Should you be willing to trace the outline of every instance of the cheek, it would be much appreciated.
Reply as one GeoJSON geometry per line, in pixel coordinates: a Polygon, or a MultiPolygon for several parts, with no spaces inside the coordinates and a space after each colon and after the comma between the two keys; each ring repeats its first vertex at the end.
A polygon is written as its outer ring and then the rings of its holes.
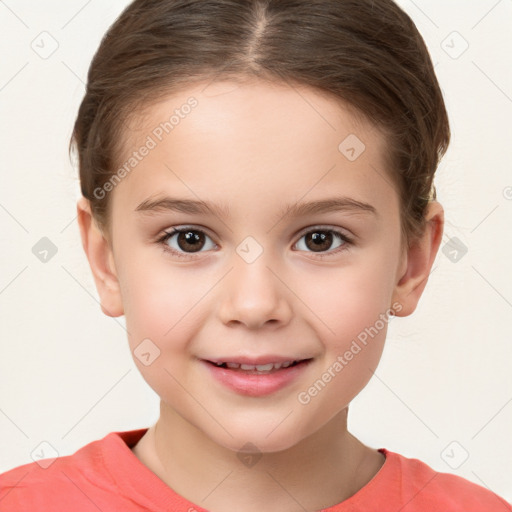
{"type": "Polygon", "coordinates": [[[382,253],[375,255],[366,255],[353,263],[337,269],[323,269],[314,273],[310,273],[297,284],[298,295],[305,298],[304,302],[317,320],[313,324],[320,326],[319,336],[332,349],[343,350],[346,343],[356,336],[364,329],[374,324],[389,309],[393,290],[392,281],[386,255],[382,253]]]}
{"type": "Polygon", "coordinates": [[[382,251],[366,254],[351,265],[324,273],[317,272],[315,276],[304,281],[303,294],[307,291],[308,303],[318,319],[314,324],[320,327],[317,335],[322,341],[325,351],[321,369],[308,389],[303,389],[301,405],[315,409],[314,417],[322,421],[327,421],[333,415],[352,400],[369,381],[381,358],[390,315],[390,305],[392,290],[389,265],[393,257],[382,251]]]}
{"type": "Polygon", "coordinates": [[[152,389],[165,401],[170,401],[178,407],[185,407],[187,403],[187,395],[183,393],[183,387],[193,389],[188,381],[189,375],[185,372],[190,340],[194,337],[198,329],[199,300],[207,291],[207,283],[196,283],[188,270],[173,268],[161,261],[141,265],[140,261],[149,261],[142,258],[137,265],[124,267],[125,285],[125,313],[129,344],[133,359],[143,377],[152,389]]]}
{"type": "Polygon", "coordinates": [[[303,425],[304,431],[314,430],[331,420],[339,411],[348,406],[351,402],[367,384],[376,369],[382,353],[386,329],[384,329],[363,343],[356,339],[349,342],[338,352],[329,354],[322,372],[305,387],[299,393],[296,398],[304,419],[303,425]]]}
{"type": "Polygon", "coordinates": [[[162,348],[173,350],[180,338],[177,334],[187,326],[193,316],[194,310],[201,295],[201,289],[207,284],[196,283],[189,270],[174,268],[164,262],[165,258],[161,255],[160,260],[152,264],[145,258],[132,259],[133,265],[127,264],[123,269],[122,275],[123,301],[127,327],[132,348],[144,338],[149,338],[162,348]],[[173,344],[169,345],[169,340],[174,340],[173,344]]]}
{"type": "Polygon", "coordinates": [[[336,279],[325,279],[323,293],[318,287],[311,298],[316,303],[315,312],[327,327],[322,329],[322,341],[325,351],[321,367],[318,372],[297,397],[300,407],[308,411],[308,416],[313,423],[309,424],[308,428],[328,421],[343,408],[347,406],[368,383],[379,363],[383,350],[390,314],[390,289],[387,278],[382,276],[382,270],[377,263],[373,269],[367,268],[357,272],[352,268],[345,273],[341,271],[336,279]]]}

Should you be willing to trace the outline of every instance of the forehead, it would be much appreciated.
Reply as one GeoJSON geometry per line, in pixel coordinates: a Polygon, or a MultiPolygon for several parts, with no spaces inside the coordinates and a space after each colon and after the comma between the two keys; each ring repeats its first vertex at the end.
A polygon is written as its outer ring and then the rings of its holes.
{"type": "Polygon", "coordinates": [[[387,152],[383,135],[372,125],[341,102],[326,94],[310,88],[254,80],[243,83],[229,81],[195,84],[169,96],[147,108],[142,115],[130,121],[131,131],[127,130],[119,165],[128,169],[110,200],[133,211],[140,202],[155,194],[173,191],[183,196],[210,200],[228,206],[230,199],[249,200],[257,194],[261,205],[270,205],[279,200],[289,203],[307,194],[309,199],[327,194],[335,187],[341,187],[344,194],[359,199],[382,201],[382,192],[388,195],[395,193],[385,169],[387,152]],[[134,161],[133,152],[140,153],[134,161]]]}

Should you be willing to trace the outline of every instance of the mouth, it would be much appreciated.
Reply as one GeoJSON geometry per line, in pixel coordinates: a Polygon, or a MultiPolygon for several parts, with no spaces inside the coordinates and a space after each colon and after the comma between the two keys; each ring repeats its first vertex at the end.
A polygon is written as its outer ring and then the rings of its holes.
{"type": "Polygon", "coordinates": [[[261,397],[271,395],[290,386],[305,374],[315,358],[304,358],[292,356],[265,355],[257,356],[245,356],[239,355],[235,357],[227,356],[221,356],[217,358],[205,358],[200,360],[204,368],[208,370],[209,375],[224,388],[241,395],[253,397],[261,397]]]}
{"type": "Polygon", "coordinates": [[[246,363],[231,361],[214,361],[206,360],[206,362],[218,368],[222,368],[247,374],[260,375],[264,375],[273,373],[297,366],[309,362],[312,358],[307,359],[299,359],[295,360],[291,359],[280,361],[256,364],[254,363],[246,363]]]}

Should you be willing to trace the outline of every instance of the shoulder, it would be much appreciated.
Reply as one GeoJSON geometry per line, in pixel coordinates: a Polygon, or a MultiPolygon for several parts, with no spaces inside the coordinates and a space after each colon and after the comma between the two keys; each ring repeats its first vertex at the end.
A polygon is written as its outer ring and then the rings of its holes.
{"type": "Polygon", "coordinates": [[[75,512],[98,510],[93,497],[103,492],[109,494],[116,493],[117,489],[115,481],[107,469],[104,459],[106,454],[115,450],[117,445],[121,445],[124,441],[121,437],[122,433],[112,432],[102,439],[94,441],[84,446],[71,455],[63,456],[53,459],[45,459],[16,467],[0,475],[0,502],[5,509],[20,512],[55,510],[59,510],[63,503],[74,506],[75,512]]]}
{"type": "Polygon", "coordinates": [[[389,474],[396,481],[387,483],[395,485],[404,506],[403,512],[412,510],[437,510],[452,511],[479,512],[484,510],[488,512],[501,512],[512,511],[512,506],[502,498],[486,488],[459,476],[448,473],[436,471],[422,461],[385,450],[381,450],[395,470],[389,474]]]}

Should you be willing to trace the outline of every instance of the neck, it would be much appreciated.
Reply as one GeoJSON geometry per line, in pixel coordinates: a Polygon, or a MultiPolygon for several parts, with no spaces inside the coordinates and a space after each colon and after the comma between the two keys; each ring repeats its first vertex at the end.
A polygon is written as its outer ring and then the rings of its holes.
{"type": "Polygon", "coordinates": [[[375,475],[385,461],[380,453],[365,446],[347,431],[347,417],[348,407],[344,409],[319,430],[289,449],[277,452],[258,454],[240,454],[220,446],[170,408],[162,404],[160,419],[148,431],[133,449],[134,454],[174,491],[197,505],[213,512],[286,510],[291,512],[307,510],[319,510],[341,502],[353,495],[375,475]]]}

